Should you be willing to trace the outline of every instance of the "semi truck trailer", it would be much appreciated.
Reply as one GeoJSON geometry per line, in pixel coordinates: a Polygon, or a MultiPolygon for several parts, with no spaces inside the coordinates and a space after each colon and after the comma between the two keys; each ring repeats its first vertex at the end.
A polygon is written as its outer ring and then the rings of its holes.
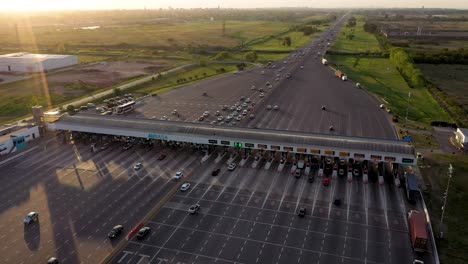
{"type": "Polygon", "coordinates": [[[336,76],[344,81],[348,80],[347,79],[347,76],[342,72],[340,70],[336,70],[338,71],[335,71],[335,76],[336,76]]]}
{"type": "Polygon", "coordinates": [[[408,218],[410,235],[411,243],[413,250],[417,252],[425,252],[427,247],[428,234],[427,233],[426,218],[425,213],[414,210],[408,211],[408,218]]]}

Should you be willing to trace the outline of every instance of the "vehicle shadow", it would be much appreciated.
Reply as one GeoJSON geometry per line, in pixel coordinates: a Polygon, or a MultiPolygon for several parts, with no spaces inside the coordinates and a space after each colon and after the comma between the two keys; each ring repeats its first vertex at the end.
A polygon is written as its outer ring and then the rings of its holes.
{"type": "Polygon", "coordinates": [[[24,224],[24,228],[23,232],[24,236],[24,239],[28,247],[31,251],[37,251],[39,247],[40,243],[41,236],[40,229],[40,222],[39,220],[36,222],[34,222],[28,225],[24,224]]]}

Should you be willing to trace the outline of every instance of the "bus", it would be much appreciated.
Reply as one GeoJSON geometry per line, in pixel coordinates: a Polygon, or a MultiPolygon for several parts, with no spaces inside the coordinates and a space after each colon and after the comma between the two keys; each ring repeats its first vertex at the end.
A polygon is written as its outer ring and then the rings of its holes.
{"type": "Polygon", "coordinates": [[[124,114],[129,112],[133,110],[135,106],[135,102],[134,101],[130,101],[120,105],[116,106],[114,110],[115,113],[118,114],[124,114]]]}

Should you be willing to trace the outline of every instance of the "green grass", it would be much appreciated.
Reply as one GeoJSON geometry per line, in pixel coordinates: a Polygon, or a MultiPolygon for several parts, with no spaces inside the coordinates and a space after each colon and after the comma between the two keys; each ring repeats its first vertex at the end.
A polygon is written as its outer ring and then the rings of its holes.
{"type": "Polygon", "coordinates": [[[352,56],[334,55],[330,55],[329,60],[345,73],[354,81],[361,83],[366,89],[375,94],[380,98],[385,100],[389,109],[400,116],[400,122],[403,122],[408,104],[408,94],[411,90],[411,96],[408,110],[408,119],[427,124],[434,120],[447,121],[452,121],[450,117],[438,104],[426,89],[410,89],[399,73],[386,58],[357,58],[352,56]]]}
{"type": "Polygon", "coordinates": [[[443,203],[442,198],[444,194],[448,178],[447,173],[448,165],[451,164],[454,168],[454,172],[450,187],[445,213],[444,224],[448,227],[445,233],[446,239],[437,242],[438,251],[441,263],[452,264],[461,264],[468,263],[468,228],[468,177],[465,176],[468,169],[468,156],[453,155],[445,154],[433,154],[425,157],[423,162],[419,162],[422,167],[420,170],[428,189],[424,194],[425,200],[427,204],[434,230],[436,233],[439,229],[441,210],[443,203]]]}
{"type": "MultiPolygon", "coordinates": [[[[263,41],[256,42],[248,47],[251,49],[258,51],[290,51],[298,49],[302,47],[311,41],[319,32],[306,36],[301,32],[286,32],[288,33],[281,34],[272,38],[267,38],[263,41]],[[291,37],[291,46],[282,45],[282,39],[287,36],[291,37]]],[[[322,27],[318,27],[319,29],[323,29],[323,25],[322,27]]]]}
{"type": "Polygon", "coordinates": [[[238,69],[232,64],[210,64],[205,66],[195,65],[163,76],[162,78],[145,83],[134,87],[129,89],[132,93],[143,95],[148,94],[154,92],[163,92],[179,86],[187,84],[187,83],[197,81],[220,74],[221,73],[216,71],[221,68],[225,68],[226,72],[232,72],[238,69]],[[182,83],[178,83],[177,79],[187,78],[187,82],[182,83]]]}
{"type": "Polygon", "coordinates": [[[364,21],[358,19],[357,24],[354,28],[347,28],[345,25],[342,29],[338,34],[337,40],[332,44],[331,51],[341,52],[346,53],[363,53],[368,52],[373,53],[377,53],[381,51],[379,44],[374,35],[368,33],[364,31],[363,27],[364,21]],[[345,37],[354,29],[354,37],[352,40],[345,37]]]}

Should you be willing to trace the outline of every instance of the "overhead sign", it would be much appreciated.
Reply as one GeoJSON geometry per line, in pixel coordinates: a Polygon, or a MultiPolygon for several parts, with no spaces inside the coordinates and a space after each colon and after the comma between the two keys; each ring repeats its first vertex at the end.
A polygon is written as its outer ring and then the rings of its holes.
{"type": "Polygon", "coordinates": [[[329,150],[325,150],[324,153],[324,155],[334,155],[335,153],[335,151],[329,150]]]}
{"type": "Polygon", "coordinates": [[[303,148],[297,148],[297,150],[296,148],[297,152],[303,152],[303,153],[307,152],[307,149],[303,148]]]}
{"type": "Polygon", "coordinates": [[[240,142],[234,142],[234,147],[238,148],[242,148],[243,146],[244,145],[240,142]]]}
{"type": "Polygon", "coordinates": [[[315,154],[320,154],[320,150],[312,149],[311,148],[310,153],[315,154]]]}
{"type": "Polygon", "coordinates": [[[339,152],[339,156],[342,157],[349,157],[350,155],[350,153],[348,152],[339,152]]]}

